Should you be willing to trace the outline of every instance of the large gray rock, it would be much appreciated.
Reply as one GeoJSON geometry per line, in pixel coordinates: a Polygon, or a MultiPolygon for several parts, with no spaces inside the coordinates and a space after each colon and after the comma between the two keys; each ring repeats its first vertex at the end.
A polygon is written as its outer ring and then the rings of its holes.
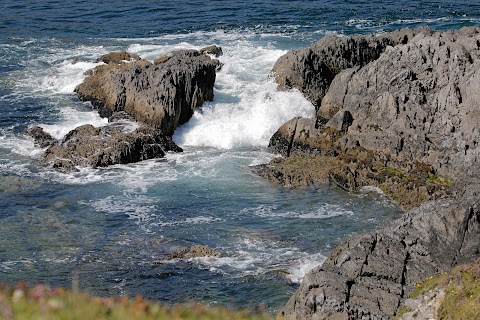
{"type": "MultiPolygon", "coordinates": [[[[455,31],[434,33],[427,31],[418,32],[407,43],[385,48],[375,60],[339,71],[329,82],[328,88],[313,84],[305,89],[312,101],[320,101],[316,118],[307,121],[299,120],[287,124],[276,133],[270,143],[271,149],[284,155],[319,152],[319,146],[324,145],[323,154],[330,152],[334,157],[340,146],[343,151],[360,147],[374,152],[377,158],[385,158],[392,167],[408,172],[415,161],[430,165],[435,173],[455,178],[467,170],[472,174],[480,175],[480,125],[480,96],[478,92],[480,85],[480,28],[465,28],[455,31]],[[325,127],[340,132],[344,135],[328,148],[324,138],[325,127]],[[317,87],[313,99],[309,92],[317,87]]],[[[356,48],[347,47],[344,43],[359,43],[358,37],[341,39],[330,58],[321,60],[335,61],[337,56],[355,57],[356,48]]],[[[303,83],[318,78],[320,82],[331,77],[319,71],[311,72],[308,65],[304,70],[303,83]]],[[[379,37],[361,38],[360,43],[377,43],[378,39],[389,39],[379,37]]],[[[290,75],[281,78],[277,71],[277,80],[281,88],[285,82],[291,82],[290,75]]],[[[292,68],[298,68],[298,58],[290,64],[292,68]]],[[[334,43],[333,38],[328,38],[327,44],[334,43]]],[[[322,51],[328,53],[333,44],[322,51]]],[[[341,65],[347,67],[351,65],[345,62],[341,65]]],[[[319,41],[314,48],[324,43],[319,41]]],[[[297,57],[306,57],[297,53],[297,57]]]]}
{"type": "Polygon", "coordinates": [[[175,128],[189,120],[193,114],[194,110],[205,102],[213,100],[213,89],[217,69],[220,65],[219,61],[197,51],[193,50],[175,51],[163,58],[161,63],[154,64],[146,60],[136,60],[136,56],[126,55],[105,58],[110,64],[96,67],[84,81],[75,90],[79,98],[83,101],[89,101],[98,109],[101,116],[109,117],[115,112],[125,111],[141,123],[161,129],[166,136],[172,136],[175,128]],[[125,63],[122,59],[126,57],[133,61],[125,63]]]}
{"type": "Polygon", "coordinates": [[[394,315],[401,302],[415,289],[416,285],[430,275],[449,270],[456,264],[472,262],[480,253],[480,203],[477,199],[464,201],[452,200],[441,200],[429,202],[411,211],[390,226],[368,234],[353,236],[338,246],[324,263],[306,275],[300,287],[281,312],[284,319],[388,319],[394,315]]]}
{"type": "Polygon", "coordinates": [[[412,35],[389,40],[390,34],[376,36],[359,36],[351,38],[327,38],[311,48],[287,54],[274,69],[280,88],[298,88],[316,105],[316,117],[309,119],[295,118],[282,126],[270,141],[270,149],[288,158],[275,160],[259,170],[260,175],[287,185],[328,181],[352,191],[366,185],[375,185],[408,209],[425,203],[411,211],[393,225],[372,233],[354,236],[340,245],[324,263],[306,276],[300,288],[281,312],[286,319],[388,319],[421,279],[435,273],[448,270],[454,265],[480,258],[479,200],[480,196],[480,125],[480,28],[464,28],[459,30],[435,33],[428,29],[404,30],[400,32],[412,35]],[[424,202],[441,198],[449,199],[424,202]]]}
{"type": "Polygon", "coordinates": [[[181,151],[181,149],[172,142],[170,137],[165,136],[160,130],[150,127],[143,126],[137,127],[134,123],[120,122],[116,122],[105,127],[97,128],[90,125],[83,125],[71,131],[64,137],[62,141],[48,148],[45,153],[41,162],[43,165],[49,165],[62,172],[69,172],[76,171],[78,167],[104,167],[110,165],[131,163],[149,159],[163,157],[167,151],[181,151]]]}
{"type": "Polygon", "coordinates": [[[419,32],[429,33],[432,31],[424,27],[416,29],[404,29],[389,33],[385,33],[377,37],[368,35],[364,36],[342,37],[332,35],[324,38],[315,43],[313,47],[298,50],[290,51],[278,59],[272,70],[272,74],[281,89],[290,89],[295,88],[302,92],[314,105],[319,106],[332,81],[338,73],[345,69],[357,66],[363,66],[377,59],[380,55],[387,47],[407,42],[419,32]]]}
{"type": "Polygon", "coordinates": [[[34,139],[34,142],[35,146],[42,148],[48,147],[53,145],[57,143],[57,140],[51,136],[51,135],[44,131],[42,127],[36,126],[32,126],[26,130],[25,134],[30,137],[34,139]]]}

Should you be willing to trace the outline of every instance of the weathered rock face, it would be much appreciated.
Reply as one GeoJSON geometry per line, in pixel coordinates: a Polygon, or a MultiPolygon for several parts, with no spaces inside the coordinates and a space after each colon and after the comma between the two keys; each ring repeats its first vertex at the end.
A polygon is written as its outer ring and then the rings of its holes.
{"type": "Polygon", "coordinates": [[[257,169],[260,175],[286,185],[295,186],[329,182],[353,192],[366,185],[377,186],[407,209],[416,207],[393,225],[373,233],[353,237],[341,244],[323,264],[306,276],[300,288],[281,313],[288,319],[386,319],[393,315],[400,303],[422,278],[480,256],[479,209],[480,147],[480,94],[480,28],[465,28],[460,30],[435,33],[427,29],[404,30],[379,36],[359,36],[351,38],[330,37],[320,41],[312,48],[290,53],[280,59],[273,71],[280,88],[297,88],[316,105],[316,117],[309,119],[295,118],[282,126],[270,141],[270,149],[285,156],[257,169]]]}
{"type": "Polygon", "coordinates": [[[367,234],[354,236],[344,242],[337,247],[323,265],[315,269],[305,277],[299,289],[280,313],[286,319],[388,319],[393,315],[403,299],[414,289],[416,284],[430,275],[451,269],[455,264],[473,262],[474,257],[480,255],[480,202],[475,201],[441,200],[426,203],[406,214],[392,226],[367,234]]]}
{"type": "Polygon", "coordinates": [[[166,137],[162,132],[155,128],[142,126],[138,127],[131,123],[117,122],[105,127],[97,128],[90,125],[84,125],[77,128],[68,133],[61,142],[50,147],[46,151],[42,160],[42,164],[52,166],[58,170],[64,172],[70,172],[75,171],[77,166],[82,167],[104,167],[110,165],[131,163],[149,159],[163,157],[166,151],[181,151],[181,149],[172,142],[170,137],[166,137]]]}
{"type": "Polygon", "coordinates": [[[279,59],[272,69],[272,73],[276,81],[281,89],[290,89],[295,88],[302,92],[314,105],[319,106],[332,81],[339,72],[345,69],[357,66],[363,66],[376,59],[384,52],[387,47],[407,42],[417,34],[421,32],[426,32],[431,33],[431,31],[425,28],[417,29],[404,29],[397,31],[383,34],[377,37],[373,36],[361,36],[347,37],[329,36],[320,40],[312,47],[294,51],[290,51],[279,59]]]}
{"type": "MultiPolygon", "coordinates": [[[[480,96],[475,92],[480,86],[480,33],[478,28],[465,28],[460,30],[441,33],[436,33],[423,29],[402,32],[413,35],[394,47],[385,47],[375,60],[352,66],[340,57],[355,57],[356,46],[345,46],[344,43],[383,43],[390,35],[362,38],[340,39],[338,48],[334,46],[333,38],[316,43],[315,50],[325,53],[331,52],[332,56],[321,61],[335,61],[338,56],[342,66],[348,68],[339,71],[329,84],[310,94],[317,87],[313,84],[303,89],[313,102],[320,101],[315,119],[294,119],[280,128],[270,141],[271,150],[287,156],[321,156],[342,158],[355,176],[367,176],[379,168],[389,168],[409,177],[418,165],[428,166],[432,177],[442,176],[454,180],[461,178],[467,170],[470,175],[480,176],[480,126],[480,96]],[[370,152],[370,160],[355,167],[357,152],[370,152]]],[[[322,72],[304,72],[302,76],[299,72],[281,78],[277,71],[277,80],[281,87],[292,77],[301,75],[305,84],[308,79],[324,78],[322,72]]],[[[305,52],[296,52],[292,68],[298,68],[298,61],[305,59],[305,52]]],[[[357,185],[362,186],[371,182],[357,179],[357,185]]],[[[389,43],[397,42],[389,39],[389,43]]]]}
{"type": "Polygon", "coordinates": [[[215,80],[217,67],[220,66],[220,62],[206,55],[194,50],[186,50],[172,53],[160,62],[153,64],[145,60],[140,60],[127,63],[114,63],[119,60],[114,58],[110,64],[96,67],[91,73],[75,90],[79,98],[83,101],[89,101],[98,109],[101,116],[109,117],[115,112],[123,111],[134,117],[137,121],[160,129],[166,136],[171,136],[177,126],[189,120],[196,108],[205,102],[213,99],[213,87],[215,80]]]}

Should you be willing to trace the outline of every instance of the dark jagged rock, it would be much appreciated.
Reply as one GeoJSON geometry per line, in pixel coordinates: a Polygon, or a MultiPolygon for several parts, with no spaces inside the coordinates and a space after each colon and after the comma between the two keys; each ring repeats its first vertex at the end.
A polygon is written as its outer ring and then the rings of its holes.
{"type": "Polygon", "coordinates": [[[83,125],[69,132],[59,144],[49,147],[46,151],[41,163],[47,165],[51,165],[56,169],[62,172],[68,172],[77,171],[76,167],[104,167],[110,165],[131,163],[149,159],[163,157],[166,151],[181,151],[181,149],[172,142],[170,137],[165,136],[162,132],[157,129],[150,127],[141,126],[137,128],[135,124],[129,123],[116,122],[105,127],[97,128],[90,125],[83,125]]]}
{"type": "Polygon", "coordinates": [[[26,130],[25,134],[30,137],[34,139],[35,143],[35,146],[42,148],[48,147],[56,144],[58,141],[40,127],[38,126],[32,126],[26,130]]]}
{"type": "Polygon", "coordinates": [[[131,115],[139,122],[161,129],[165,135],[171,136],[177,126],[184,123],[190,119],[195,109],[205,102],[213,100],[213,87],[216,75],[216,70],[220,62],[194,50],[185,50],[171,53],[162,63],[153,64],[145,60],[134,61],[129,63],[102,65],[95,68],[91,74],[75,90],[79,98],[83,101],[89,101],[98,109],[101,116],[110,117],[114,112],[123,111],[131,115]]]}
{"type": "Polygon", "coordinates": [[[393,225],[372,233],[354,236],[339,245],[322,265],[306,275],[299,289],[290,300],[281,313],[286,319],[388,319],[393,316],[401,301],[409,295],[418,283],[430,275],[448,270],[457,264],[472,262],[479,254],[480,226],[480,204],[477,198],[474,202],[451,200],[440,200],[426,203],[406,214],[393,225]]]}
{"type": "Polygon", "coordinates": [[[313,47],[288,52],[277,61],[272,70],[272,73],[280,89],[290,89],[295,88],[302,92],[315,106],[320,106],[322,100],[335,76],[343,70],[357,66],[361,67],[375,60],[385,51],[388,46],[394,46],[398,44],[406,43],[416,35],[421,32],[430,34],[430,30],[426,28],[419,28],[417,29],[404,29],[389,33],[385,33],[377,37],[368,35],[348,37],[329,36],[322,39],[315,43],[313,47]]]}

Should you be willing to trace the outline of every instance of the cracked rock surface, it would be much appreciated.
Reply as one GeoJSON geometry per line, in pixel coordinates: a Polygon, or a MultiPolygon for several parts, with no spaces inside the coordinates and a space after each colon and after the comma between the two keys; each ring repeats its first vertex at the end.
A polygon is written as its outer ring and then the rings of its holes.
{"type": "Polygon", "coordinates": [[[429,275],[449,270],[456,264],[473,262],[475,256],[479,256],[480,222],[480,201],[438,200],[426,203],[406,214],[392,225],[372,233],[354,236],[339,245],[322,265],[311,271],[304,279],[300,287],[280,313],[286,319],[388,319],[393,315],[403,299],[414,289],[416,284],[429,275]]]}

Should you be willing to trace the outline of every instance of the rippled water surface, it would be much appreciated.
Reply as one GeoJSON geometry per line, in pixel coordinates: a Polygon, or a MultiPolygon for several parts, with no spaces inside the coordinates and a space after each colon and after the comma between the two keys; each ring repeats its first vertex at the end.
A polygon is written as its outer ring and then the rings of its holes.
{"type": "Polygon", "coordinates": [[[381,195],[374,193],[349,194],[329,187],[303,190],[292,190],[274,186],[256,176],[250,166],[269,161],[275,156],[266,150],[269,138],[282,123],[296,116],[312,116],[315,108],[297,92],[278,92],[268,75],[275,61],[288,50],[305,46],[328,34],[376,33],[403,27],[426,25],[441,30],[480,24],[480,7],[476,1],[396,1],[131,1],[19,1],[3,0],[0,6],[0,282],[13,283],[21,279],[32,283],[43,282],[67,287],[78,277],[82,290],[101,295],[141,295],[170,303],[193,301],[251,308],[265,302],[269,311],[276,312],[289,298],[306,272],[323,261],[336,244],[350,234],[373,229],[398,217],[401,210],[381,195]],[[214,100],[196,111],[192,119],[176,131],[174,139],[186,151],[160,159],[96,170],[86,169],[74,174],[61,174],[37,165],[42,153],[23,133],[30,125],[39,125],[59,139],[80,124],[90,123],[99,126],[107,124],[88,104],[79,102],[73,94],[74,87],[83,81],[85,71],[94,67],[96,58],[111,51],[126,50],[151,60],[172,50],[203,47],[213,43],[222,46],[224,54],[220,59],[225,65],[217,75],[214,100]],[[180,246],[197,244],[212,246],[220,256],[185,260],[169,260],[164,256],[180,246]]]}

